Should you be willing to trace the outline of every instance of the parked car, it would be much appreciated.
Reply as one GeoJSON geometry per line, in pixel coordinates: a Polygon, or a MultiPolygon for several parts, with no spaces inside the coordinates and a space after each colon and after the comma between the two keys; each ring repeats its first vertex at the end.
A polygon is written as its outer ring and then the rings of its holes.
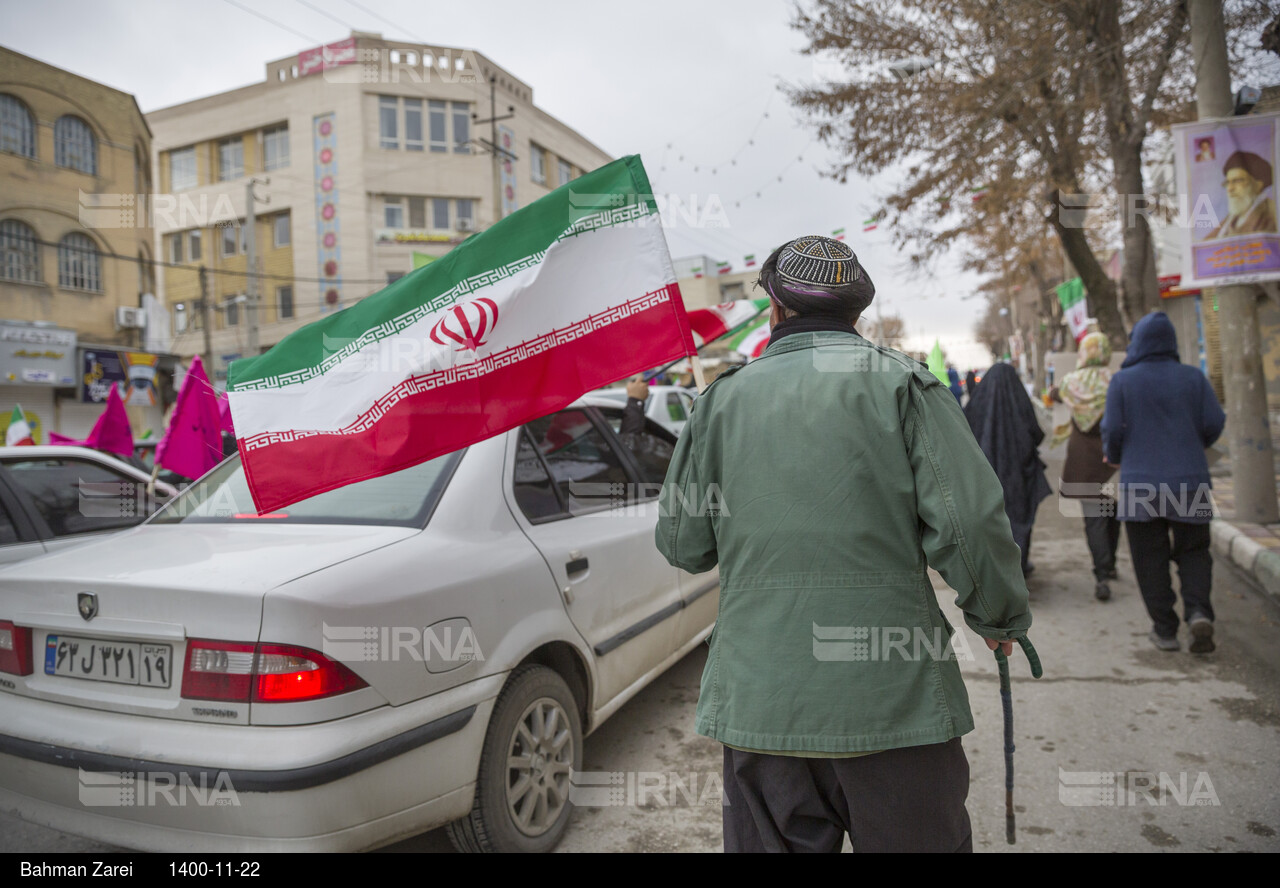
{"type": "Polygon", "coordinates": [[[560,840],[572,816],[571,775],[582,767],[583,737],[709,635],[716,614],[718,575],[682,573],[669,565],[652,544],[659,488],[675,439],[655,423],[621,440],[621,411],[607,399],[590,396],[571,407],[460,451],[396,473],[339,488],[272,513],[256,515],[238,455],[229,458],[142,526],[116,537],[0,572],[0,808],[37,823],[119,845],[168,851],[355,850],[375,847],[443,825],[462,850],[546,851],[560,840]],[[157,789],[180,792],[185,804],[168,804],[157,789]],[[132,804],[118,801],[125,778],[132,804]]]}
{"type": "MultiPolygon", "coordinates": [[[[645,406],[645,416],[677,435],[681,433],[686,423],[697,391],[678,386],[650,386],[650,391],[645,406]]],[[[597,391],[592,395],[607,399],[621,407],[625,405],[627,398],[625,388],[612,388],[597,391]]]]}
{"type": "Polygon", "coordinates": [[[0,446],[0,564],[17,562],[136,526],[176,494],[176,488],[158,481],[151,495],[145,490],[149,475],[122,461],[93,449],[58,445],[0,446]]]}

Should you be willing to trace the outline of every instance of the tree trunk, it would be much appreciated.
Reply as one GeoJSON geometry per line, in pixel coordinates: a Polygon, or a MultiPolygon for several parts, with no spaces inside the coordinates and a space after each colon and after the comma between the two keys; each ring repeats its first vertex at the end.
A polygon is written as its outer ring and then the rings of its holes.
{"type": "Polygon", "coordinates": [[[1054,213],[1052,222],[1069,260],[1081,278],[1088,297],[1092,314],[1097,320],[1100,328],[1108,337],[1114,350],[1123,351],[1128,346],[1128,336],[1117,303],[1117,293],[1115,285],[1106,275],[1087,241],[1084,228],[1064,226],[1060,213],[1054,213]]]}

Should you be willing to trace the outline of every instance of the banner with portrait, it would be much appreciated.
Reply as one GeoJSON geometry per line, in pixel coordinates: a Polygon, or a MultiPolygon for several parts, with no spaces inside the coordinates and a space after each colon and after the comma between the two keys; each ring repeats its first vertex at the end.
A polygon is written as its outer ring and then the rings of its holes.
{"type": "Polygon", "coordinates": [[[1275,178],[1278,160],[1280,114],[1266,114],[1195,122],[1172,127],[1175,141],[1175,170],[1180,192],[1183,241],[1182,286],[1186,288],[1280,280],[1280,229],[1277,225],[1275,178]]]}

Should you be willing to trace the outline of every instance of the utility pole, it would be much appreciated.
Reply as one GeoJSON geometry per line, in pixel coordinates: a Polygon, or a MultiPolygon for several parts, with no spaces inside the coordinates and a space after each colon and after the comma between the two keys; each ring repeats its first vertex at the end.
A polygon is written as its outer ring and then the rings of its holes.
{"type": "MultiPolygon", "coordinates": [[[[1236,520],[1261,524],[1280,522],[1275,483],[1275,470],[1260,339],[1257,322],[1255,287],[1238,285],[1216,288],[1224,385],[1226,396],[1227,430],[1236,503],[1236,520]]],[[[1190,0],[1188,9],[1196,77],[1197,110],[1199,119],[1232,117],[1234,108],[1230,87],[1222,3],[1218,0],[1190,0]]]]}
{"type": "Polygon", "coordinates": [[[490,95],[490,118],[482,120],[472,113],[473,124],[478,125],[488,123],[491,130],[490,140],[479,139],[479,143],[492,153],[493,203],[492,219],[495,223],[502,218],[502,197],[501,174],[503,160],[514,162],[518,159],[515,154],[499,145],[496,123],[514,117],[514,106],[508,105],[507,114],[500,117],[496,115],[496,74],[489,77],[490,95]]]}
{"type": "Polygon", "coordinates": [[[209,293],[206,267],[202,264],[199,268],[198,276],[201,296],[200,301],[200,309],[202,313],[202,324],[204,348],[203,360],[211,381],[214,377],[215,367],[213,362],[211,301],[209,293]]]}
{"type": "MultiPolygon", "coordinates": [[[[246,182],[246,224],[247,228],[246,249],[246,310],[248,330],[248,357],[256,357],[259,353],[258,282],[256,263],[256,203],[259,198],[255,195],[254,186],[259,183],[269,184],[269,178],[260,180],[252,177],[246,182]]],[[[269,197],[259,199],[265,204],[269,204],[269,197]]]]}

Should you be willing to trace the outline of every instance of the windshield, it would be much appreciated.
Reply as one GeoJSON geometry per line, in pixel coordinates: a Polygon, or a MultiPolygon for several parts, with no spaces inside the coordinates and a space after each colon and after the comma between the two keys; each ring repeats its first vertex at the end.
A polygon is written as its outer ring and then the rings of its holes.
{"type": "Polygon", "coordinates": [[[174,501],[153,516],[151,524],[170,524],[188,522],[223,523],[249,522],[323,524],[378,524],[421,527],[425,525],[463,452],[458,451],[394,473],[344,486],[304,500],[274,512],[258,515],[251,497],[240,457],[235,455],[185,489],[174,501]]]}

